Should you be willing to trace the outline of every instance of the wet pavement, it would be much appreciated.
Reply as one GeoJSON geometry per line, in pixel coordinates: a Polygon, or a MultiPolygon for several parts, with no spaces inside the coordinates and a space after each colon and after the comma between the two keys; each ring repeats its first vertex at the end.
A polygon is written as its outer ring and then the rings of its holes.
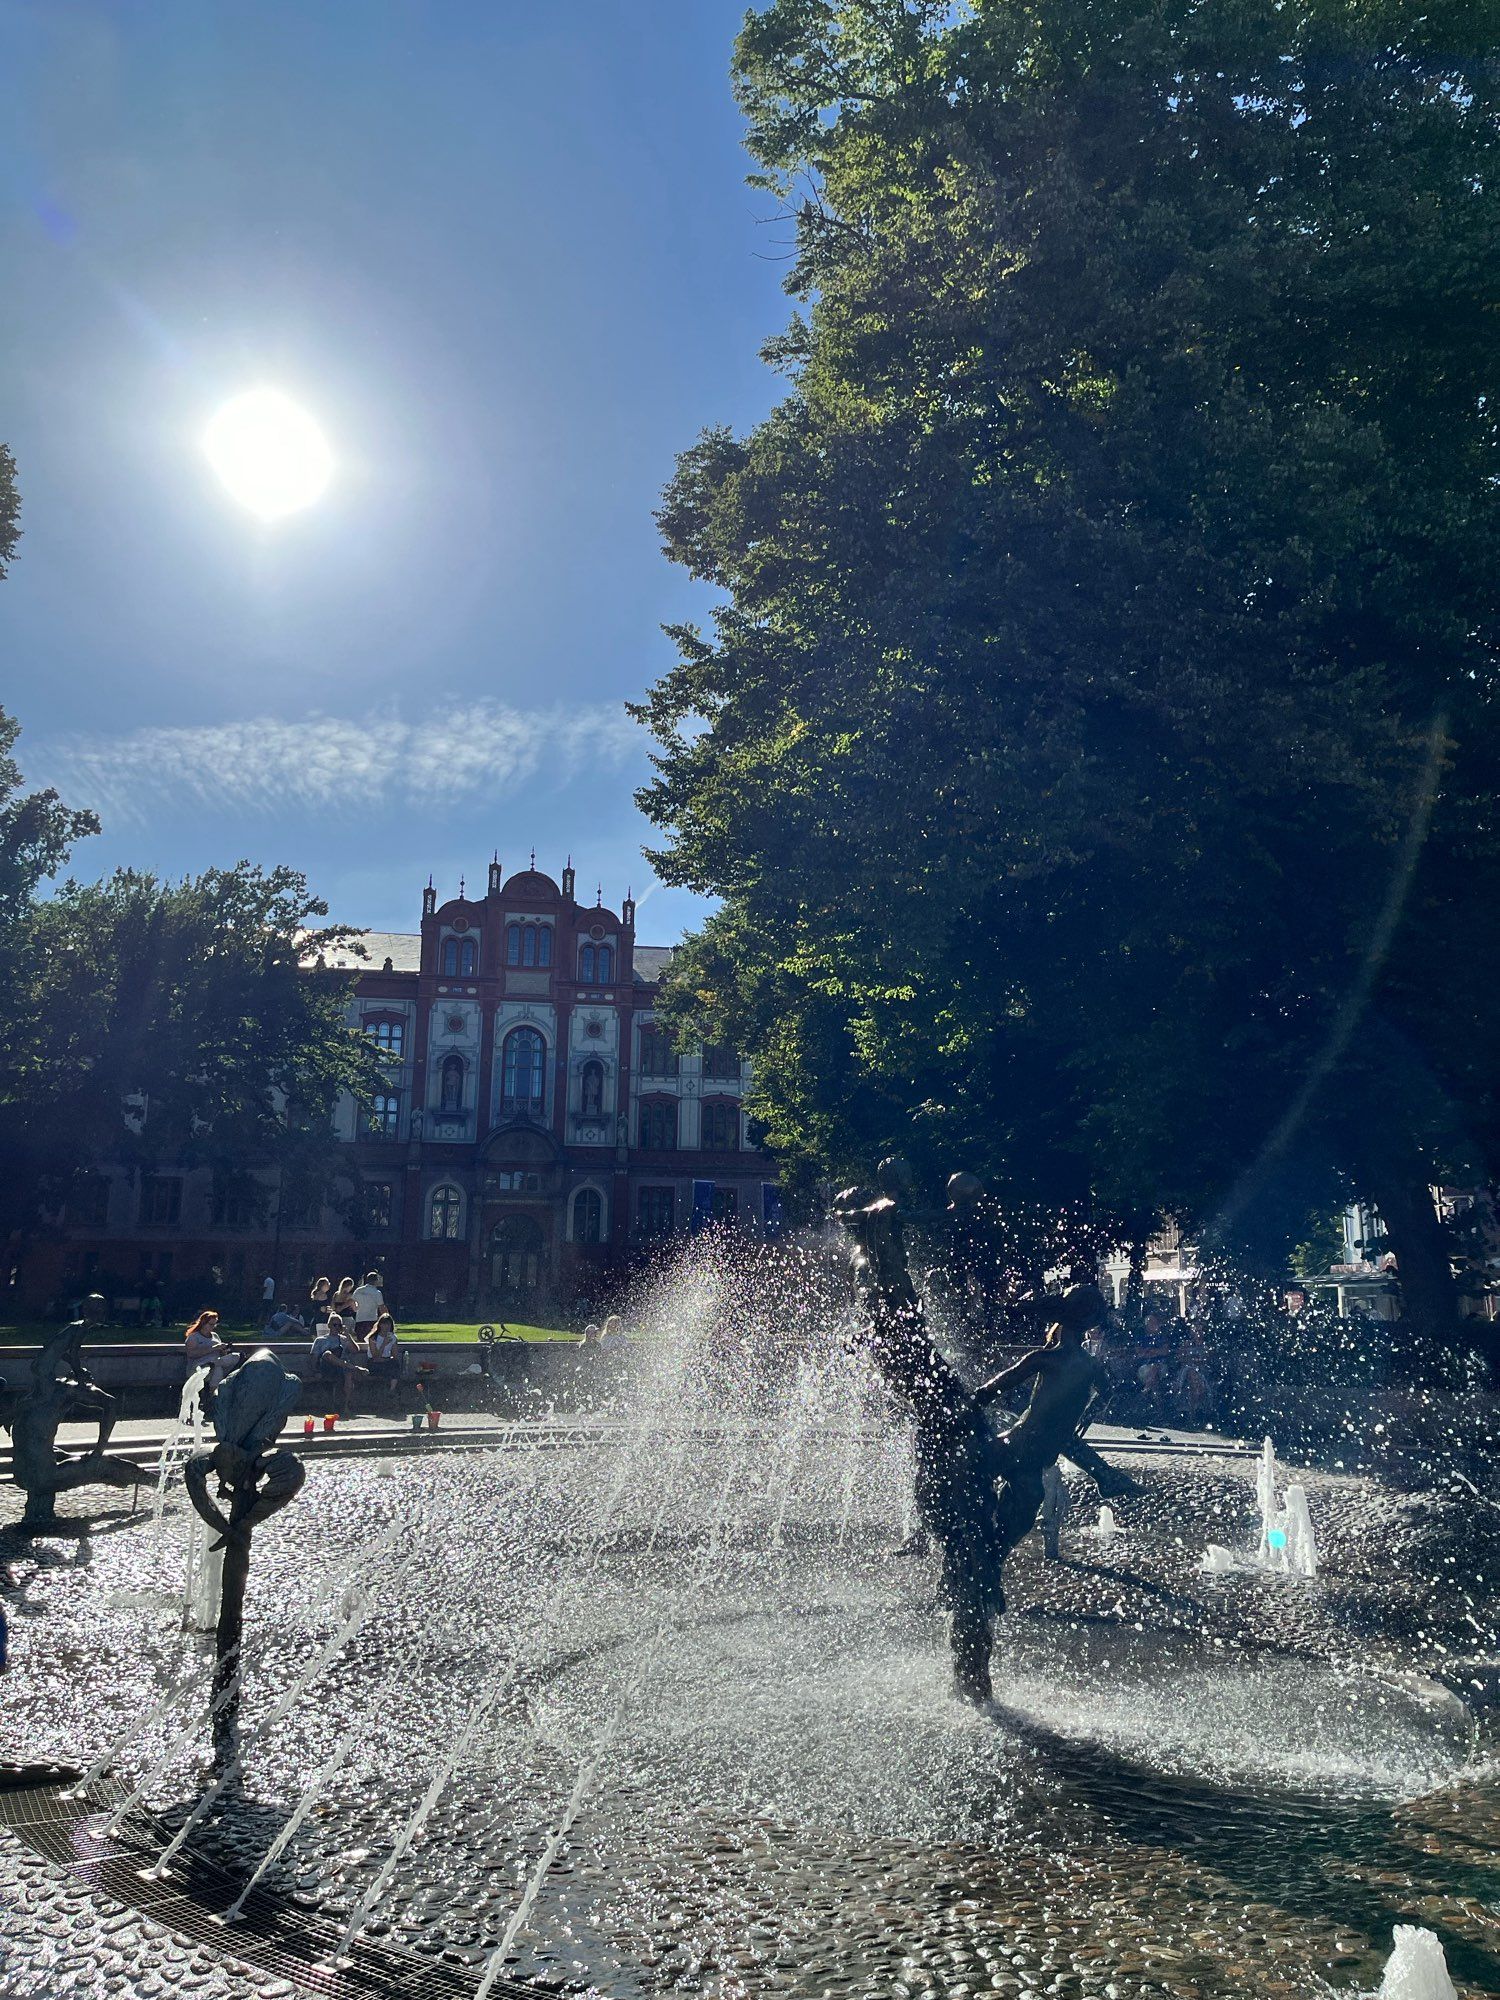
{"type": "MultiPolygon", "coordinates": [[[[953,1703],[929,1565],[889,1554],[906,1524],[901,1443],[869,1428],[863,1406],[826,1396],[810,1418],[701,1430],[654,1409],[612,1441],[519,1425],[475,1455],[318,1463],[299,1502],[258,1534],[247,1617],[246,1727],[253,1732],[324,1653],[329,1660],[247,1746],[245,1795],[207,1813],[193,1838],[243,1874],[256,1868],[300,1801],[306,1813],[266,1880],[293,1905],[446,1966],[616,1995],[898,1995],[1296,1996],[1373,1990],[1398,1920],[1437,1929],[1462,1992],[1500,1991],[1500,1790],[1490,1747],[1498,1512],[1330,1475],[1306,1480],[1324,1563],[1316,1580],[1199,1573],[1205,1544],[1254,1545],[1254,1483],[1243,1463],[1139,1459],[1147,1495],[1116,1507],[1125,1533],[1101,1543],[1090,1504],[1071,1517],[1062,1565],[1045,1565],[1035,1536],[1016,1555],[990,1713],[953,1703]]],[[[162,1513],[103,1519],[86,1539],[0,1544],[11,1571],[12,1670],[0,1685],[0,1757],[85,1761],[119,1740],[116,1767],[170,1831],[202,1797],[209,1642],[180,1631],[186,1516],[176,1491],[162,1513]]],[[[0,1993],[157,1995],[286,1992],[220,1951],[179,1945],[151,1919],[80,1893],[64,1872],[0,1834],[0,1993]]]]}

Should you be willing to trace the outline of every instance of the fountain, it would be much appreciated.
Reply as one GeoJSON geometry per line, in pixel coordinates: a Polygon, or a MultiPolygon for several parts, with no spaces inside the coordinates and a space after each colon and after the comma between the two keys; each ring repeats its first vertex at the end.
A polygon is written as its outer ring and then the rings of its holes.
{"type": "MultiPolygon", "coordinates": [[[[1462,1717],[1355,1667],[1388,1658],[1372,1634],[1355,1647],[1318,1590],[1199,1588],[1189,1525],[1213,1521],[1245,1478],[1234,1462],[1161,1457],[1108,1562],[1046,1563],[1043,1531],[1005,1553],[1005,1609],[991,1630],[992,1706],[953,1703],[934,1598],[944,1559],[890,1561],[912,1501],[914,1426],[878,1363],[880,1299],[851,1314],[830,1272],[796,1247],[772,1256],[709,1236],[633,1300],[634,1369],[581,1380],[585,1412],[508,1420],[474,1454],[320,1459],[318,1504],[264,1519],[234,1672],[247,1720],[231,1765],[203,1776],[210,1670],[177,1613],[191,1513],[168,1488],[161,1535],[100,1538],[88,1579],[41,1571],[27,1588],[42,1607],[8,1676],[0,1749],[90,1760],[72,1850],[102,1854],[96,1897],[116,1930],[85,1933],[89,1912],[14,1885],[0,1834],[0,1925],[23,1976],[51,1941],[132,2000],[141,1945],[114,1909],[135,1894],[165,1927],[184,1904],[226,1920],[209,1945],[247,1991],[281,1978],[310,1989],[514,1996],[529,1983],[632,2000],[781,1991],[805,2000],[841,1985],[858,2000],[974,1993],[1286,2000],[1378,1988],[1395,1920],[1421,1919],[1445,1946],[1456,1987],[1476,1994],[1500,1983],[1500,1960],[1475,1913],[1475,1855],[1500,1834],[1500,1795],[1462,1717]],[[86,1652],[103,1665],[75,1687],[62,1666],[86,1652]]],[[[1317,1500],[1324,1535],[1386,1579],[1390,1509],[1364,1503],[1353,1480],[1317,1500]]]]}
{"type": "Polygon", "coordinates": [[[56,1496],[94,1484],[133,1490],[149,1482],[149,1474],[127,1461],[109,1457],[104,1450],[115,1421],[115,1399],[93,1382],[82,1356],[85,1335],[105,1319],[106,1302],[96,1293],[83,1301],[81,1318],[47,1336],[32,1365],[32,1388],[16,1396],[11,1420],[13,1480],[28,1496],[20,1524],[23,1534],[41,1535],[74,1530],[57,1519],[56,1496]],[[98,1440],[92,1449],[74,1458],[58,1451],[55,1437],[63,1420],[82,1415],[94,1416],[98,1423],[98,1440]]]}
{"type": "Polygon", "coordinates": [[[1441,1942],[1430,1930],[1418,1926],[1398,1925],[1394,1929],[1394,1949],[1385,1969],[1377,2000],[1457,2000],[1456,1990],[1448,1973],[1446,1958],[1441,1942]]]}

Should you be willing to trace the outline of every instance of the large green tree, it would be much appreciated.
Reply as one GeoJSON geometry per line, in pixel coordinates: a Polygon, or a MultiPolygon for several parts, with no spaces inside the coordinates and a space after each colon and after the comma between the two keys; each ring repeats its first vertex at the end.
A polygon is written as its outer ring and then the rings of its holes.
{"type": "Polygon", "coordinates": [[[655,861],[663,876],[723,900],[681,961],[676,1008],[758,1052],[760,1105],[774,1143],[808,1174],[854,1166],[890,1138],[973,1159],[1015,1197],[1097,1218],[1168,1208],[1201,1232],[1285,1246],[1316,1204],[1353,1185],[1380,1202],[1415,1313],[1446,1326],[1454,1306],[1425,1182],[1499,1165],[1496,898],[1496,416],[1500,186],[1492,0],[1416,10],[1379,0],[1201,6],[1186,0],[777,0],[747,17],[736,70],[761,179],[795,215],[794,322],[768,352],[790,377],[787,399],[747,438],[714,430],[683,456],[660,515],[669,553],[721,593],[711,631],[677,630],[680,659],[640,707],[661,745],[645,808],[669,837],[655,861]]]}

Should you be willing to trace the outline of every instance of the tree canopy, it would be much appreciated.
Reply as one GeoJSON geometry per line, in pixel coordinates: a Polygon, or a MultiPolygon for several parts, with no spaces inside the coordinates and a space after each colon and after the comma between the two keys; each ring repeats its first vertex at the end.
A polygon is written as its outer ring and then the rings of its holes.
{"type": "Polygon", "coordinates": [[[721,594],[710,631],[676,628],[680,658],[639,707],[660,745],[644,808],[668,838],[653,859],[662,877],[723,900],[679,964],[675,1009],[757,1053],[761,1116],[794,1171],[845,1172],[890,1142],[980,1167],[1016,1198],[1121,1217],[1167,1209],[1198,1229],[1284,1253],[1331,1192],[1354,1186],[1379,1201],[1413,1293],[1440,1262],[1412,1191],[1496,1168],[1497,946],[1495,377],[1500,206],[1493,3],[1413,10],[1376,0],[1198,6],[1183,0],[777,0],[746,19],[735,68],[760,181],[795,214],[794,320],[768,350],[790,393],[748,437],[712,430],[682,456],[659,516],[669,554],[721,594]]]}

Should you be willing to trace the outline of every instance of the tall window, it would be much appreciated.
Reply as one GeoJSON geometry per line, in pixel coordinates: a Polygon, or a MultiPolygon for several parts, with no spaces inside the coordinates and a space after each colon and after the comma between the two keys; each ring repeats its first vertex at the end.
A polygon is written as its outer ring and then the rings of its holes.
{"type": "Polygon", "coordinates": [[[739,1150],[739,1103],[729,1098],[706,1098],[702,1105],[702,1145],[705,1150],[739,1150]]]}
{"type": "Polygon", "coordinates": [[[600,1242],[602,1233],[602,1201],[597,1189],[586,1188],[579,1191],[574,1200],[574,1240],[582,1244],[595,1245],[600,1242]]]}
{"type": "Polygon", "coordinates": [[[608,943],[595,943],[587,941],[580,946],[579,963],[579,981],[587,985],[611,983],[614,975],[614,948],[608,943]]]}
{"type": "Polygon", "coordinates": [[[387,1093],[374,1096],[364,1119],[364,1128],[367,1135],[375,1137],[396,1137],[399,1128],[400,1100],[398,1095],[387,1093]]]}
{"type": "Polygon", "coordinates": [[[597,959],[596,948],[592,942],[584,942],[580,948],[579,961],[579,978],[581,983],[592,985],[596,980],[596,963],[597,959]]]}
{"type": "Polygon", "coordinates": [[[536,1029],[520,1027],[511,1031],[504,1041],[502,1059],[502,1108],[506,1113],[540,1115],[544,1098],[545,1044],[542,1036],[536,1029]]]}
{"type": "Polygon", "coordinates": [[[708,1044],[703,1050],[703,1076],[708,1079],[724,1081],[738,1081],[740,1073],[740,1058],[738,1052],[724,1044],[708,1044]]]}
{"type": "Polygon", "coordinates": [[[509,966],[546,967],[552,963],[552,930],[549,924],[511,922],[506,928],[506,961],[509,966]]]}
{"type": "Polygon", "coordinates": [[[591,1060],[585,1063],[581,1074],[580,1107],[582,1116],[586,1118],[599,1118],[602,1114],[604,1073],[602,1062],[591,1060]]]}
{"type": "Polygon", "coordinates": [[[450,937],[444,940],[442,948],[442,971],[447,976],[465,977],[474,975],[477,971],[478,949],[476,940],[471,937],[460,938],[450,937]]]}
{"type": "Polygon", "coordinates": [[[640,1108],[640,1149],[649,1152],[663,1152],[675,1150],[678,1142],[678,1104],[674,1098],[643,1099],[640,1108]]]}
{"type": "Polygon", "coordinates": [[[232,1181],[216,1187],[213,1200],[213,1223],[216,1228],[233,1229],[247,1229],[262,1218],[259,1190],[245,1183],[232,1181]]]}
{"type": "Polygon", "coordinates": [[[598,965],[597,976],[600,984],[609,984],[613,978],[614,953],[612,945],[603,943],[598,946],[597,961],[598,965]]]}
{"type": "Polygon", "coordinates": [[[66,1199],[66,1221],[72,1226],[97,1229],[105,1227],[108,1211],[109,1179],[101,1173],[87,1169],[79,1172],[70,1185],[66,1199]]]}
{"type": "Polygon", "coordinates": [[[180,1221],[182,1182],[179,1176],[148,1174],[141,1179],[140,1222],[142,1226],[159,1227],[175,1226],[180,1221]]]}
{"type": "Polygon", "coordinates": [[[392,1230],[394,1218],[395,1190],[392,1181],[366,1181],[364,1189],[366,1218],[371,1234],[386,1234],[392,1230]]]}
{"type": "Polygon", "coordinates": [[[639,1190],[637,1219],[639,1236],[649,1238],[671,1234],[675,1226],[675,1193],[672,1187],[643,1187],[639,1190]]]}
{"type": "Polygon", "coordinates": [[[452,1184],[441,1184],[432,1193],[430,1204],[429,1235],[434,1239],[455,1240],[460,1236],[463,1200],[460,1190],[452,1184]]]}
{"type": "Polygon", "coordinates": [[[405,1021],[398,1018],[368,1020],[365,1025],[366,1032],[381,1052],[399,1060],[404,1052],[405,1021]]]}
{"type": "Polygon", "coordinates": [[[455,1113],[463,1110],[465,1070],[465,1063],[462,1056],[453,1051],[443,1058],[440,1075],[440,1109],[445,1112],[455,1113]]]}
{"type": "Polygon", "coordinates": [[[669,1038],[652,1025],[642,1027],[640,1038],[640,1073],[645,1076],[662,1077],[676,1076],[678,1072],[678,1058],[669,1038]]]}

